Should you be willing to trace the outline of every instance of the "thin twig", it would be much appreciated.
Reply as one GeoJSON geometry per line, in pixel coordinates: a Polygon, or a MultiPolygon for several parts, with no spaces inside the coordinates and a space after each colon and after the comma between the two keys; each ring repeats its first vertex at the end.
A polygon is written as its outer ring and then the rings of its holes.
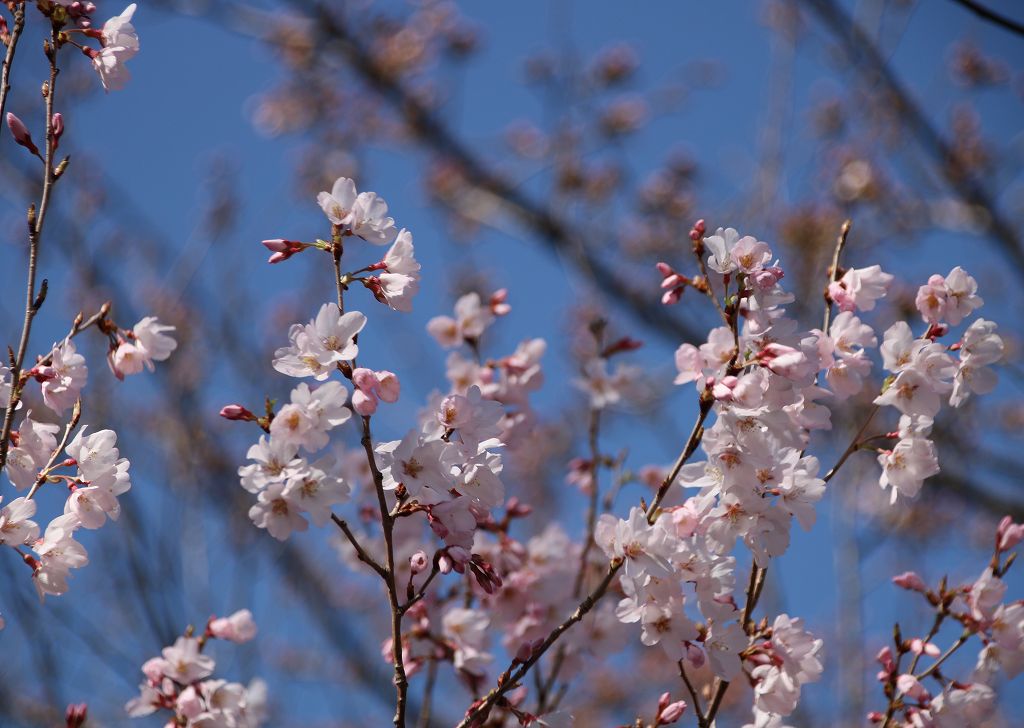
{"type": "Polygon", "coordinates": [[[944,654],[940,656],[934,664],[918,675],[915,675],[916,679],[921,680],[935,672],[946,660],[964,644],[970,639],[971,632],[964,632],[958,639],[944,654]]]}
{"type": "Polygon", "coordinates": [[[423,699],[417,723],[417,728],[429,728],[432,709],[433,690],[436,682],[438,667],[436,660],[430,660],[428,665],[423,699]]]}
{"type": "MultiPolygon", "coordinates": [[[[583,619],[605,594],[613,579],[624,564],[624,560],[616,558],[610,562],[606,574],[599,583],[582,601],[570,616],[552,630],[526,661],[520,664],[513,660],[498,680],[498,685],[482,698],[475,702],[457,728],[465,728],[485,721],[493,707],[504,694],[518,684],[522,679],[564,632],[583,619]]],[[[647,509],[647,521],[652,524],[656,520],[661,501],[685,464],[699,446],[704,432],[703,425],[712,407],[714,400],[710,395],[702,395],[697,419],[679,457],[660,487],[657,496],[647,509]]]]}
{"type": "Polygon", "coordinates": [[[57,28],[52,26],[49,54],[49,80],[46,96],[46,132],[43,188],[38,209],[29,208],[29,261],[26,288],[26,301],[23,325],[17,352],[11,371],[11,390],[0,436],[0,471],[6,466],[9,449],[9,440],[13,425],[15,409],[20,400],[23,387],[21,374],[28,347],[33,321],[45,298],[46,280],[37,294],[36,281],[40,240],[55,178],[53,166],[55,139],[53,124],[55,86],[58,73],[57,62],[57,28]]]}
{"type": "Polygon", "coordinates": [[[952,0],[982,18],[992,23],[1018,35],[1024,36],[1024,24],[997,13],[974,0],[952,0]]]}
{"type": "Polygon", "coordinates": [[[840,468],[846,461],[858,448],[861,442],[861,438],[871,422],[874,416],[880,409],[880,405],[874,405],[868,416],[846,449],[842,454],[833,467],[827,472],[823,478],[824,483],[829,482],[837,473],[840,468]]]}
{"type": "Polygon", "coordinates": [[[10,86],[10,74],[13,63],[18,42],[25,24],[25,5],[23,3],[18,5],[14,11],[14,22],[9,37],[4,58],[0,72],[0,116],[2,118],[10,86]]]}
{"type": "MultiPolygon", "coordinates": [[[[391,613],[392,655],[394,666],[394,682],[396,690],[396,708],[392,723],[397,728],[405,728],[408,690],[408,678],[405,670],[401,623],[404,611],[400,602],[397,587],[394,548],[394,518],[387,504],[382,475],[376,463],[369,415],[363,416],[361,441],[373,480],[377,497],[386,551],[386,566],[367,561],[382,578],[386,584],[391,613]]],[[[332,254],[339,311],[344,312],[344,296],[345,286],[342,281],[341,260],[343,253],[343,236],[337,225],[332,230],[333,247],[332,254]]],[[[365,561],[362,556],[369,556],[363,551],[359,558],[365,561]]],[[[342,531],[348,536],[347,528],[342,531]]],[[[349,540],[355,544],[354,537],[349,540]]]]}
{"type": "Polygon", "coordinates": [[[46,481],[59,455],[66,447],[70,439],[71,434],[77,426],[81,415],[81,401],[79,398],[74,405],[71,419],[65,428],[61,441],[53,451],[46,465],[40,470],[40,474],[28,493],[26,499],[31,500],[39,489],[46,481]]]}
{"type": "MultiPolygon", "coordinates": [[[[845,246],[852,225],[852,221],[848,219],[843,222],[833,253],[831,264],[828,270],[828,282],[830,284],[838,280],[840,276],[839,260],[845,246]]],[[[824,294],[825,304],[822,331],[825,336],[829,336],[829,329],[831,320],[832,308],[832,300],[827,286],[824,294]]]]}
{"type": "Polygon", "coordinates": [[[331,517],[334,523],[339,527],[355,550],[359,560],[371,567],[376,573],[386,580],[387,576],[385,568],[378,563],[365,549],[358,540],[346,521],[332,513],[331,517]]]}

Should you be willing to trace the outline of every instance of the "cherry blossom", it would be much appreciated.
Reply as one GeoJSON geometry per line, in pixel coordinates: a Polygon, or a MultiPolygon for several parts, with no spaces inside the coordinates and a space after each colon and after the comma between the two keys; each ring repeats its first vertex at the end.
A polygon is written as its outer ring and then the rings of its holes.
{"type": "Polygon", "coordinates": [[[377,245],[382,245],[392,242],[397,234],[393,219],[387,216],[388,207],[385,201],[373,192],[357,193],[354,181],[348,178],[342,177],[336,180],[330,192],[321,192],[318,196],[318,203],[330,221],[345,233],[357,236],[377,245]]]}
{"type": "Polygon", "coordinates": [[[88,378],[88,371],[85,358],[77,352],[75,345],[69,338],[59,345],[55,345],[51,353],[49,365],[35,368],[35,377],[42,381],[41,387],[44,404],[56,413],[61,414],[75,403],[88,378]]]}

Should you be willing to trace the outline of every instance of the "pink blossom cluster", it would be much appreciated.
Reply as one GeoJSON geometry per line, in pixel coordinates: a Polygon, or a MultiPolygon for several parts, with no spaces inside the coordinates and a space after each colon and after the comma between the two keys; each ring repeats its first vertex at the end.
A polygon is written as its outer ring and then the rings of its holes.
{"type": "Polygon", "coordinates": [[[996,693],[994,687],[1002,676],[1010,680],[1024,670],[1024,600],[1006,601],[1007,585],[1003,579],[1017,555],[1011,552],[1024,538],[1024,524],[1014,523],[1008,515],[997,527],[994,552],[990,564],[972,584],[950,586],[945,578],[935,587],[931,587],[915,572],[906,572],[893,578],[893,582],[906,590],[919,593],[935,613],[932,630],[924,637],[904,638],[897,624],[895,644],[881,649],[876,658],[882,669],[876,674],[890,703],[886,712],[874,711],[867,716],[872,723],[919,728],[945,728],[949,726],[978,726],[987,724],[996,714],[996,693]],[[964,679],[953,678],[947,660],[976,636],[981,644],[972,672],[964,679]],[[959,637],[944,651],[935,643],[943,622],[956,623],[960,631],[959,637]]]}
{"type": "MultiPolygon", "coordinates": [[[[314,320],[291,326],[288,345],[276,351],[273,366],[281,374],[316,381],[293,388],[290,402],[259,417],[240,405],[226,407],[223,416],[257,423],[264,431],[239,473],[244,488],[258,497],[249,517],[278,539],[332,519],[345,534],[343,551],[350,562],[368,564],[388,584],[394,627],[381,652],[395,666],[397,690],[427,663],[447,662],[473,693],[486,695],[471,706],[463,725],[472,725],[497,704],[524,725],[564,722],[559,710],[531,714],[523,705],[530,688],[511,685],[550,648],[557,654],[551,679],[570,679],[591,659],[622,650],[638,626],[641,644],[658,648],[683,671],[710,667],[718,691],[744,676],[753,689],[752,727],[780,726],[798,708],[803,686],[823,677],[824,644],[799,618],[784,613],[755,622],[751,614],[771,560],[788,551],[793,523],[811,529],[827,483],[843,463],[862,449],[874,450],[881,468],[879,483],[893,498],[916,496],[924,480],[938,472],[937,453],[928,433],[944,401],[952,407],[993,388],[1004,344],[990,321],[969,318],[981,304],[973,279],[959,268],[930,282],[917,299],[926,327],[918,337],[901,321],[879,336],[864,315],[886,296],[893,277],[876,266],[831,270],[823,328],[804,329],[786,311],[795,298],[781,285],[786,274],[767,243],[729,228],[707,235],[702,221],[690,234],[701,273],[688,277],[661,263],[666,305],[677,302],[688,287],[709,298],[722,321],[700,345],[684,343],[675,351],[676,384],[695,383],[700,416],[675,467],[647,466],[634,477],[655,489],[654,503],[633,506],[625,518],[596,509],[600,472],[614,465],[597,450],[573,462],[570,479],[592,498],[590,533],[578,544],[556,523],[524,542],[511,535],[510,525],[532,511],[505,490],[505,457],[528,450],[536,419],[529,398],[543,383],[544,340],[527,340],[501,359],[485,356],[488,329],[511,310],[504,288],[487,297],[471,291],[456,300],[453,314],[433,317],[426,329],[449,354],[445,365],[449,391],[434,394],[401,438],[375,443],[370,424],[379,407],[399,399],[398,375],[356,363],[367,316],[344,308],[343,295],[355,281],[395,309],[380,275],[375,282],[361,274],[403,270],[396,257],[412,261],[411,236],[397,232],[383,200],[342,178],[318,199],[331,224],[330,241],[264,241],[276,262],[311,248],[333,259],[339,301],[323,304],[314,320]],[[833,468],[822,474],[818,456],[809,453],[814,434],[832,429],[832,406],[867,392],[875,398],[869,419],[833,468]],[[342,272],[345,243],[354,237],[382,245],[395,239],[391,257],[351,273],[342,272]],[[363,489],[374,490],[381,514],[378,532],[370,506],[359,511],[366,528],[357,533],[331,509],[363,489]],[[342,448],[333,430],[351,420],[361,424],[362,452],[342,448]],[[429,590],[436,578],[454,572],[466,577],[466,592],[429,590]],[[500,650],[513,657],[493,693],[486,689],[500,650]],[[868,427],[890,407],[899,421],[875,434],[868,427]],[[745,593],[736,573],[747,560],[738,545],[750,553],[751,579],[745,593]],[[607,568],[606,581],[588,596],[594,575],[607,568]],[[941,342],[960,323],[968,323],[951,344],[941,342]],[[886,373],[879,383],[871,375],[879,360],[886,373]]],[[[601,411],[633,398],[649,378],[640,368],[611,359],[640,345],[628,337],[604,345],[601,326],[593,329],[597,343],[575,383],[589,398],[594,444],[601,411]]],[[[986,600],[962,593],[973,623],[990,644],[1010,644],[998,624],[1016,624],[1015,607],[973,607],[986,600]]],[[[687,705],[666,694],[659,701],[655,725],[678,721],[687,705]]],[[[699,722],[711,723],[720,698],[705,712],[694,695],[699,722]]],[[[916,649],[931,656],[934,647],[926,639],[916,649]]],[[[405,267],[418,282],[419,265],[405,267]]],[[[985,648],[1000,665],[998,648],[985,648]]]]}
{"type": "Polygon", "coordinates": [[[261,679],[254,679],[245,685],[213,677],[216,666],[215,660],[204,651],[210,639],[221,639],[238,643],[248,642],[256,635],[256,627],[249,610],[241,610],[225,618],[211,618],[204,633],[198,637],[193,636],[191,628],[172,645],[164,648],[161,655],[150,659],[141,667],[146,680],[140,686],[140,694],[125,706],[130,717],[143,717],[159,712],[168,714],[166,726],[190,728],[257,728],[266,722],[267,687],[261,679]]]}
{"type": "MultiPolygon", "coordinates": [[[[74,410],[61,438],[61,426],[34,416],[32,410],[26,410],[16,431],[12,431],[4,471],[14,488],[28,493],[7,503],[0,512],[0,544],[13,548],[31,569],[38,596],[65,594],[71,571],[88,564],[87,550],[75,537],[79,529],[93,530],[120,516],[118,497],[130,490],[129,461],[119,455],[116,432],[106,429],[88,433],[88,426],[78,427],[81,410],[81,392],[88,380],[88,365],[69,336],[57,344],[31,368],[21,373],[21,389],[31,380],[38,381],[43,404],[57,417],[74,410]],[[63,486],[67,491],[63,514],[52,518],[40,537],[40,528],[32,519],[37,511],[36,492],[46,484],[63,486]]],[[[160,325],[155,317],[148,317],[136,324],[131,335],[137,344],[111,344],[112,358],[121,346],[131,346],[149,361],[166,359],[177,345],[167,333],[174,327],[160,325]]],[[[12,395],[8,369],[3,370],[0,404],[7,405],[12,395]]],[[[96,325],[112,339],[120,331],[104,314],[96,325]]]]}

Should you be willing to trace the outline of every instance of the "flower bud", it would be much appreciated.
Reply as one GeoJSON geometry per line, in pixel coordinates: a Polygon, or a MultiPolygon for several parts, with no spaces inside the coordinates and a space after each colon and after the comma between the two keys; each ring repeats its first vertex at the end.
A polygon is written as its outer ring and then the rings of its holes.
{"type": "Polygon", "coordinates": [[[681,700],[669,704],[660,711],[657,721],[657,725],[668,725],[677,722],[682,716],[686,707],[686,703],[681,700]]]}
{"type": "Polygon", "coordinates": [[[529,642],[525,642],[520,645],[515,654],[514,659],[516,662],[523,663],[531,658],[533,651],[533,645],[529,642]]]}
{"type": "Polygon", "coordinates": [[[282,239],[271,239],[267,240],[263,240],[262,244],[274,254],[268,259],[268,263],[275,264],[281,262],[306,249],[309,245],[301,242],[282,239]]]}
{"type": "Polygon", "coordinates": [[[358,388],[353,391],[351,399],[353,408],[359,415],[366,417],[373,415],[376,412],[378,404],[377,398],[371,393],[367,393],[363,390],[358,388]]]}
{"type": "Polygon", "coordinates": [[[237,404],[232,404],[223,407],[218,414],[225,419],[237,421],[255,421],[257,418],[253,413],[241,405],[237,404]]]}
{"type": "Polygon", "coordinates": [[[413,574],[419,574],[426,570],[429,563],[429,560],[426,554],[423,550],[419,550],[410,557],[410,568],[413,574]]]}
{"type": "Polygon", "coordinates": [[[62,114],[58,112],[53,114],[51,124],[53,132],[54,142],[54,150],[59,146],[59,141],[64,131],[64,124],[62,114]]]}
{"type": "Polygon", "coordinates": [[[398,400],[400,393],[400,383],[396,374],[386,370],[376,372],[376,376],[378,383],[377,394],[383,402],[393,403],[398,400]]]}
{"type": "Polygon", "coordinates": [[[919,575],[912,571],[908,571],[892,578],[893,583],[905,589],[921,592],[923,593],[927,591],[927,587],[919,575]]]}
{"type": "Polygon", "coordinates": [[[34,143],[28,130],[24,123],[15,114],[8,112],[6,119],[9,128],[16,142],[30,151],[34,155],[39,155],[39,150],[34,143]]]}
{"type": "Polygon", "coordinates": [[[1000,523],[997,530],[997,547],[1000,552],[1004,552],[1015,547],[1024,539],[1024,524],[1015,524],[1010,516],[1005,516],[1000,523]]]}
{"type": "Polygon", "coordinates": [[[213,637],[239,643],[248,642],[255,636],[257,629],[251,613],[248,609],[242,609],[225,618],[212,619],[208,626],[208,631],[213,637]]]}
{"type": "Polygon", "coordinates": [[[87,704],[84,703],[80,704],[68,704],[65,715],[66,725],[67,728],[80,728],[84,725],[87,718],[87,704]]]}
{"type": "Polygon", "coordinates": [[[508,314],[511,310],[511,306],[507,303],[508,295],[508,290],[503,288],[496,291],[491,295],[489,303],[492,313],[496,316],[502,316],[508,314]]]}

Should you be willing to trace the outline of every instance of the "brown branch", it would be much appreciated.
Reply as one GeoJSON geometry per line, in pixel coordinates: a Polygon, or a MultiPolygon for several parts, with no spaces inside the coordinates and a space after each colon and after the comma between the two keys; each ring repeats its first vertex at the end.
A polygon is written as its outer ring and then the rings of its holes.
{"type": "Polygon", "coordinates": [[[358,540],[346,521],[331,513],[331,519],[341,530],[355,550],[359,560],[371,567],[383,579],[387,580],[387,574],[386,569],[377,562],[365,549],[358,540]]]}
{"type": "Polygon", "coordinates": [[[979,3],[974,0],[952,0],[956,3],[967,9],[982,18],[992,23],[1018,35],[1024,36],[1024,24],[1021,23],[995,12],[979,3]]]}
{"type": "Polygon", "coordinates": [[[493,171],[449,129],[441,119],[403,85],[401,81],[380,65],[369,49],[363,46],[340,14],[332,11],[327,3],[308,0],[290,0],[292,5],[310,13],[317,31],[326,42],[324,52],[335,51],[366,84],[403,116],[411,131],[429,149],[451,161],[459,168],[465,180],[492,196],[526,228],[532,231],[554,251],[576,259],[584,273],[588,274],[598,290],[605,291],[609,298],[624,303],[637,319],[675,340],[695,341],[698,337],[693,328],[668,313],[665,307],[652,304],[651,297],[643,290],[639,291],[615,273],[614,267],[607,264],[581,243],[581,237],[573,231],[573,225],[559,217],[555,212],[523,193],[516,184],[493,171]]]}
{"type": "MultiPolygon", "coordinates": [[[[605,594],[613,579],[625,562],[620,558],[612,560],[603,579],[583,600],[572,614],[556,627],[533,652],[528,660],[520,664],[513,660],[499,678],[498,685],[485,696],[474,703],[457,728],[465,728],[485,721],[494,705],[503,697],[506,692],[516,686],[560,636],[585,616],[605,594]]],[[[672,469],[663,482],[656,497],[647,510],[648,523],[653,524],[657,517],[660,504],[684,465],[697,449],[704,434],[703,424],[711,410],[714,401],[710,394],[702,394],[698,417],[684,446],[672,469]]]]}
{"type": "Polygon", "coordinates": [[[931,157],[947,185],[967,204],[983,208],[989,217],[991,237],[1004,254],[1024,271],[1024,248],[1016,226],[1006,219],[996,204],[993,194],[985,186],[957,157],[952,146],[932,124],[890,67],[885,57],[869,35],[840,4],[832,0],[802,0],[803,4],[817,17],[843,47],[849,58],[851,66],[860,68],[870,82],[880,84],[892,100],[888,107],[898,115],[910,130],[912,136],[931,157]]]}
{"type": "Polygon", "coordinates": [[[10,74],[14,59],[18,42],[25,24],[25,6],[22,2],[14,11],[14,21],[7,44],[5,56],[0,71],[0,117],[3,117],[6,101],[10,87],[10,74]]]}
{"type": "Polygon", "coordinates": [[[43,187],[38,211],[34,206],[30,207],[28,216],[29,230],[29,259],[26,288],[26,302],[22,330],[16,355],[11,370],[11,389],[0,435],[0,471],[6,464],[10,445],[9,441],[14,419],[14,411],[20,400],[23,388],[22,371],[34,319],[45,299],[47,284],[45,278],[37,293],[36,282],[40,240],[55,178],[53,160],[56,141],[53,126],[54,103],[56,78],[58,74],[57,61],[57,28],[53,25],[48,53],[49,65],[49,79],[46,96],[46,131],[43,187]]]}

